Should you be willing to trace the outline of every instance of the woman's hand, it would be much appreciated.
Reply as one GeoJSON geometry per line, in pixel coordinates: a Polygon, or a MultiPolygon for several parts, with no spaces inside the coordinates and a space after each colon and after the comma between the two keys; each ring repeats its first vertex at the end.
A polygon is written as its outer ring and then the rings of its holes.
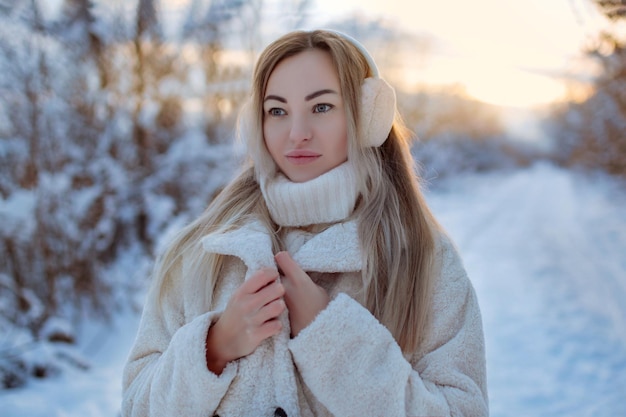
{"type": "Polygon", "coordinates": [[[285,291],[284,297],[289,313],[291,332],[291,337],[296,337],[300,331],[310,324],[320,311],[326,308],[330,300],[329,296],[325,290],[314,283],[308,275],[300,267],[293,259],[288,252],[280,252],[274,256],[276,261],[284,276],[283,283],[285,291]]]}
{"type": "Polygon", "coordinates": [[[206,355],[208,368],[219,376],[228,362],[249,355],[266,339],[279,333],[282,327],[278,317],[286,308],[285,303],[282,298],[286,290],[278,279],[279,275],[277,270],[268,268],[258,271],[242,284],[232,295],[224,311],[219,318],[209,329],[206,341],[206,355]]]}

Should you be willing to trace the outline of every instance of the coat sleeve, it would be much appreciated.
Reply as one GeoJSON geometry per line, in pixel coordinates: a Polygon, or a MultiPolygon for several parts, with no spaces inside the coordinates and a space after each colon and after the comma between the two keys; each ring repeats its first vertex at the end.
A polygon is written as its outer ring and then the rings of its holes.
{"type": "MultiPolygon", "coordinates": [[[[180,286],[171,285],[166,288],[154,282],[148,293],[137,335],[123,372],[123,388],[122,413],[124,417],[157,416],[211,416],[218,407],[237,372],[237,362],[230,363],[219,377],[207,369],[205,353],[206,336],[210,325],[217,319],[218,313],[209,311],[186,322],[180,286]]],[[[179,273],[168,282],[176,282],[181,278],[179,273]]]]}
{"type": "Polygon", "coordinates": [[[442,260],[442,268],[433,292],[432,319],[424,344],[420,350],[407,360],[392,335],[367,309],[346,294],[340,294],[297,337],[290,341],[290,351],[305,383],[318,400],[335,416],[488,416],[484,340],[481,317],[475,293],[453,244],[446,240],[438,250],[442,260]]]}

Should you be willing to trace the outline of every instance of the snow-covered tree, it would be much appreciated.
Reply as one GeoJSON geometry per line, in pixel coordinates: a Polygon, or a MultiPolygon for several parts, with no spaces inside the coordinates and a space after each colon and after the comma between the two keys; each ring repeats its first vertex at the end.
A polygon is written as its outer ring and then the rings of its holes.
{"type": "Polygon", "coordinates": [[[585,52],[599,63],[600,72],[593,82],[593,92],[586,101],[566,103],[556,108],[552,120],[548,121],[547,127],[555,141],[554,146],[554,159],[565,165],[580,165],[592,168],[600,168],[612,174],[626,176],[626,41],[623,37],[623,31],[626,26],[626,5],[623,0],[592,0],[607,17],[614,22],[615,31],[605,31],[599,35],[594,45],[585,52]]]}
{"type": "Polygon", "coordinates": [[[399,106],[407,124],[417,137],[413,152],[420,165],[424,177],[429,180],[471,172],[513,168],[528,164],[535,156],[531,148],[516,140],[506,131],[499,108],[471,99],[461,86],[452,85],[447,87],[427,90],[412,94],[398,94],[399,106]]]}
{"type": "MultiPolygon", "coordinates": [[[[158,10],[152,2],[138,2],[131,29],[117,26],[129,21],[119,14],[121,9],[86,0],[67,0],[53,19],[40,11],[37,2],[24,0],[0,10],[0,213],[0,311],[0,388],[22,385],[30,376],[48,376],[60,368],[59,358],[72,358],[66,346],[75,339],[72,327],[78,318],[90,313],[104,319],[122,306],[132,305],[133,296],[143,284],[163,233],[199,213],[230,175],[230,148],[213,145],[221,140],[208,140],[203,132],[184,122],[182,107],[190,90],[187,77],[193,66],[181,58],[183,51],[160,36],[158,10]],[[28,358],[43,348],[48,353],[34,362],[28,358]]],[[[84,366],[82,361],[75,357],[70,362],[84,366]]]]}

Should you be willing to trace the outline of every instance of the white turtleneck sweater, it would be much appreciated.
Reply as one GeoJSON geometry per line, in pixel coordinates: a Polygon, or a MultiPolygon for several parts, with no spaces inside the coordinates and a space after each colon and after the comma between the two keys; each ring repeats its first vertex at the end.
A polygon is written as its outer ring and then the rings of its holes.
{"type": "Polygon", "coordinates": [[[309,181],[297,183],[291,181],[280,172],[274,179],[263,181],[261,189],[272,218],[277,225],[282,226],[294,227],[333,223],[344,220],[353,212],[358,194],[357,178],[351,163],[346,162],[309,181]]]}

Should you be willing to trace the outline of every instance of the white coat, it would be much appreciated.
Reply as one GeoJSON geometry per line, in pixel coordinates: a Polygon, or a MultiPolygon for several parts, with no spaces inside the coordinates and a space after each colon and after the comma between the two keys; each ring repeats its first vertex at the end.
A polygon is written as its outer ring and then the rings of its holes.
{"type": "Polygon", "coordinates": [[[217,286],[210,310],[202,306],[199,297],[183,296],[194,292],[184,290],[186,280],[184,264],[164,289],[154,284],[148,295],[137,337],[124,371],[122,412],[124,416],[186,416],[219,417],[322,416],[353,417],[488,416],[484,343],[481,317],[475,293],[454,246],[444,234],[439,237],[437,255],[441,262],[441,272],[435,281],[432,303],[432,322],[420,351],[405,356],[390,332],[353,297],[360,281],[361,264],[356,223],[348,222],[335,225],[316,235],[294,230],[286,239],[294,260],[330,293],[331,303],[296,337],[290,340],[288,324],[279,335],[265,341],[249,356],[229,363],[220,376],[208,370],[205,357],[205,341],[209,327],[219,317],[234,290],[252,273],[262,267],[275,265],[269,236],[259,223],[251,223],[234,231],[206,236],[202,241],[205,251],[228,255],[224,275],[217,286]]]}

